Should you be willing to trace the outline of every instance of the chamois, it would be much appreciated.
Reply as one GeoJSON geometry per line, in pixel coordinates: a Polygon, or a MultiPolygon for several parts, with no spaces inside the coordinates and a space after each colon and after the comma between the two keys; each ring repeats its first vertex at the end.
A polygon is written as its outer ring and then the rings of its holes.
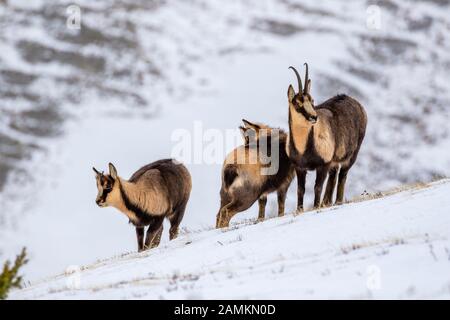
{"type": "Polygon", "coordinates": [[[328,181],[324,197],[323,204],[327,206],[332,204],[332,199],[338,175],[338,183],[336,203],[341,204],[344,199],[344,188],[348,172],[355,162],[365,135],[367,120],[366,112],[360,103],[347,95],[338,95],[315,107],[310,91],[311,81],[308,76],[308,66],[306,62],[305,85],[302,89],[302,81],[298,72],[294,67],[290,67],[295,73],[300,91],[296,94],[291,84],[288,89],[289,111],[289,134],[286,151],[295,168],[298,186],[297,196],[298,194],[297,212],[301,212],[303,208],[303,201],[305,190],[305,183],[307,170],[316,170],[316,178],[314,190],[314,208],[321,207],[321,196],[324,181],[329,173],[328,181]]]}
{"type": "Polygon", "coordinates": [[[234,149],[225,159],[222,171],[222,186],[220,191],[221,201],[220,209],[217,215],[216,228],[228,227],[231,219],[234,215],[249,208],[258,200],[259,206],[258,220],[263,220],[265,216],[265,208],[267,201],[267,194],[276,191],[278,198],[278,215],[283,216],[287,190],[295,174],[294,169],[285,151],[287,134],[280,129],[274,129],[262,124],[256,124],[243,120],[245,126],[240,128],[244,138],[245,144],[234,149]],[[261,150],[267,146],[267,159],[263,158],[261,150]],[[274,171],[263,171],[273,165],[274,171]],[[278,147],[277,151],[271,151],[273,146],[278,147]],[[272,158],[272,152],[277,152],[276,156],[272,158]]]}
{"type": "Polygon", "coordinates": [[[168,218],[171,225],[169,233],[171,241],[177,237],[179,225],[183,217],[190,194],[192,185],[190,173],[185,166],[170,159],[164,159],[149,164],[136,171],[128,181],[119,177],[113,164],[109,163],[109,174],[105,174],[94,168],[98,191],[96,202],[99,207],[114,207],[126,215],[131,223],[135,226],[138,246],[138,250],[141,251],[159,246],[163,229],[163,218],[168,218]],[[144,226],[149,226],[147,230],[144,245],[144,226]]]}

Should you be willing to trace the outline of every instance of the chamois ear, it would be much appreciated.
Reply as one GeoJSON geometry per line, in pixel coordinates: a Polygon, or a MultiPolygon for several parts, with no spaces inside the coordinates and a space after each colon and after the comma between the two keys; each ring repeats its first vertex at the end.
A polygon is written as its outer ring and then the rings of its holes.
{"type": "Polygon", "coordinates": [[[312,80],[308,79],[307,84],[307,93],[310,94],[311,93],[310,89],[311,91],[311,81],[312,80]]]}
{"type": "Polygon", "coordinates": [[[240,131],[242,136],[245,138],[246,136],[246,132],[248,129],[242,126],[239,126],[240,131]]]}
{"type": "Polygon", "coordinates": [[[259,125],[252,123],[244,119],[242,119],[242,120],[244,124],[247,129],[254,129],[256,131],[260,130],[261,128],[259,125]]]}
{"type": "Polygon", "coordinates": [[[97,176],[102,174],[94,167],[92,168],[95,173],[97,176]]]}
{"type": "Polygon", "coordinates": [[[294,89],[292,85],[289,85],[288,92],[287,96],[288,95],[289,102],[291,102],[293,99],[295,95],[295,93],[294,89]]]}
{"type": "Polygon", "coordinates": [[[115,181],[118,177],[117,171],[115,167],[112,163],[111,163],[109,163],[109,169],[110,175],[115,181]]]}
{"type": "Polygon", "coordinates": [[[249,137],[247,133],[247,129],[248,131],[249,129],[242,126],[239,127],[239,128],[242,136],[244,140],[246,146],[247,144],[248,146],[249,141],[249,137]]]}

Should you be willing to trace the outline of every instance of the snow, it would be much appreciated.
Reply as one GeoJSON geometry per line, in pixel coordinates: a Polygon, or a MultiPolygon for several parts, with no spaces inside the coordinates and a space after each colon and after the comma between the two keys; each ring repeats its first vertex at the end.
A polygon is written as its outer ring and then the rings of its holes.
{"type": "Polygon", "coordinates": [[[450,197],[450,180],[442,180],[425,187],[417,187],[377,199],[362,201],[305,213],[301,215],[269,219],[261,223],[246,222],[236,223],[228,229],[218,230],[205,229],[185,232],[175,240],[143,253],[132,253],[91,264],[74,273],[50,278],[11,293],[10,299],[257,299],[409,299],[450,298],[450,197]]]}
{"type": "MultiPolygon", "coordinates": [[[[0,70],[13,70],[37,77],[29,84],[14,85],[5,80],[0,72],[0,133],[19,141],[19,151],[32,149],[19,159],[0,154],[0,165],[5,163],[14,168],[0,194],[0,260],[10,259],[25,245],[30,253],[30,262],[24,270],[25,279],[31,282],[64,271],[69,265],[80,265],[135,251],[134,231],[125,217],[113,209],[99,209],[94,202],[96,190],[91,166],[106,169],[107,162],[114,162],[122,177],[127,178],[142,165],[171,155],[174,146],[173,133],[178,130],[194,132],[195,123],[201,123],[205,130],[236,131],[242,117],[287,129],[286,89],[296,78],[287,68],[291,64],[300,68],[303,62],[309,61],[315,101],[320,102],[337,93],[355,94],[367,109],[369,120],[367,135],[357,162],[350,172],[347,187],[347,196],[351,198],[367,191],[374,192],[407,183],[430,180],[435,176],[450,175],[449,139],[450,93],[448,89],[449,7],[425,2],[389,1],[396,9],[381,4],[382,30],[370,30],[366,27],[367,3],[359,1],[224,1],[156,2],[134,0],[93,2],[85,0],[52,2],[41,0],[30,5],[25,1],[1,7],[0,70]],[[103,58],[106,70],[94,74],[64,59],[34,62],[27,60],[18,45],[22,41],[30,41],[53,50],[103,58]],[[57,135],[43,137],[12,127],[11,121],[26,121],[20,111],[37,109],[41,105],[53,105],[60,116],[57,135]],[[66,6],[74,3],[81,5],[83,26],[94,31],[94,42],[87,36],[84,45],[68,37],[65,26],[66,6]],[[430,16],[433,22],[428,29],[411,30],[407,23],[420,20],[430,16]],[[300,30],[284,35],[271,30],[269,22],[284,24],[300,30]],[[37,96],[37,101],[22,99],[28,95],[37,96]],[[403,48],[402,42],[413,43],[403,48]]],[[[220,172],[223,155],[237,144],[232,142],[224,145],[211,164],[186,163],[193,177],[193,190],[182,226],[191,230],[212,228],[219,205],[220,172]]],[[[295,180],[288,194],[286,209],[292,213],[296,204],[295,180]]],[[[237,223],[256,217],[256,206],[236,217],[237,223]]],[[[309,174],[306,201],[311,206],[313,174],[309,174]]],[[[271,195],[268,204],[268,216],[276,215],[276,202],[271,195]]],[[[219,238],[224,234],[210,231],[201,234],[219,238]]],[[[172,246],[179,242],[169,244],[165,233],[162,246],[172,246]]],[[[52,126],[51,121],[42,123],[44,127],[52,126]]],[[[408,246],[399,246],[400,250],[407,250],[408,246]]],[[[307,215],[295,219],[309,219],[307,215]]]]}

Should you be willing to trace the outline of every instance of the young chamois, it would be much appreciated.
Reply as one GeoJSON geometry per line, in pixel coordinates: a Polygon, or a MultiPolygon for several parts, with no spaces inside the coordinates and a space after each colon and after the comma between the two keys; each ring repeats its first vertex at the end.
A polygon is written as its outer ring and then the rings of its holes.
{"type": "Polygon", "coordinates": [[[249,208],[258,200],[259,206],[258,220],[263,220],[265,216],[265,208],[267,201],[267,194],[276,191],[278,198],[278,215],[283,216],[287,190],[295,174],[294,169],[286,153],[286,143],[287,135],[284,131],[259,124],[253,124],[243,119],[245,126],[240,128],[246,144],[233,150],[225,159],[222,171],[222,186],[220,191],[221,201],[220,209],[217,215],[216,228],[228,227],[231,219],[234,215],[249,208]]]}
{"type": "Polygon", "coordinates": [[[163,228],[163,218],[168,218],[171,225],[169,233],[171,241],[178,236],[178,228],[184,214],[191,190],[191,176],[185,166],[170,159],[165,159],[154,162],[143,167],[133,174],[129,181],[118,177],[117,171],[113,164],[109,163],[109,174],[104,174],[95,169],[98,194],[96,200],[97,205],[101,207],[112,206],[124,213],[136,228],[138,250],[142,251],[159,245],[163,228]],[[144,226],[148,227],[144,244],[144,226]]]}
{"type": "Polygon", "coordinates": [[[314,208],[321,207],[321,196],[324,181],[329,173],[328,181],[323,201],[323,205],[331,205],[336,182],[338,175],[338,184],[336,200],[337,205],[344,201],[344,188],[348,172],[355,162],[365,135],[367,120],[366,112],[359,102],[352,98],[345,95],[338,95],[315,107],[313,98],[310,93],[311,81],[308,77],[308,66],[305,62],[306,67],[305,84],[303,89],[300,75],[294,67],[289,67],[295,72],[300,91],[296,94],[291,84],[288,89],[289,111],[289,134],[286,151],[295,168],[298,185],[298,197],[297,212],[303,211],[303,201],[305,190],[305,183],[307,170],[316,170],[316,178],[314,190],[314,208]]]}

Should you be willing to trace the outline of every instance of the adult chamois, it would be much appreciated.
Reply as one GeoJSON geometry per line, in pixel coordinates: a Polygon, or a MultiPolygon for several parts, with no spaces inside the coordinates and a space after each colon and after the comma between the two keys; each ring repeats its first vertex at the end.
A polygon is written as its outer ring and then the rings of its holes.
{"type": "Polygon", "coordinates": [[[366,112],[360,103],[347,95],[338,95],[316,106],[310,92],[311,86],[311,81],[308,76],[308,66],[305,62],[306,70],[304,88],[300,75],[294,67],[288,67],[295,72],[298,83],[298,93],[295,92],[291,84],[288,89],[289,113],[289,134],[286,151],[295,168],[298,185],[298,195],[297,212],[303,211],[303,201],[305,190],[305,183],[307,170],[316,170],[316,178],[314,190],[314,208],[321,207],[321,197],[324,180],[329,175],[323,202],[324,205],[331,205],[337,178],[338,176],[338,184],[336,200],[337,205],[344,201],[344,190],[348,172],[355,162],[365,135],[367,120],[366,112]]]}
{"type": "Polygon", "coordinates": [[[222,186],[220,191],[221,201],[220,209],[217,215],[216,228],[228,227],[231,219],[234,215],[249,208],[258,200],[259,206],[258,220],[263,220],[265,216],[265,208],[267,201],[267,194],[276,191],[278,198],[278,215],[283,216],[287,190],[295,174],[294,169],[286,153],[286,143],[287,135],[282,129],[275,129],[265,125],[252,123],[243,119],[244,125],[240,127],[245,143],[232,151],[225,159],[222,171],[222,186]]]}
{"type": "Polygon", "coordinates": [[[169,235],[171,241],[177,237],[179,224],[181,223],[190,194],[192,185],[190,173],[185,166],[171,159],[165,159],[154,162],[143,167],[133,174],[129,181],[118,177],[117,171],[113,164],[109,163],[109,174],[105,174],[93,168],[96,175],[98,194],[96,200],[97,205],[101,207],[113,206],[126,215],[131,223],[135,226],[139,252],[159,245],[163,228],[163,218],[168,218],[171,224],[169,235]],[[148,226],[146,237],[144,245],[144,226],[148,226]]]}

